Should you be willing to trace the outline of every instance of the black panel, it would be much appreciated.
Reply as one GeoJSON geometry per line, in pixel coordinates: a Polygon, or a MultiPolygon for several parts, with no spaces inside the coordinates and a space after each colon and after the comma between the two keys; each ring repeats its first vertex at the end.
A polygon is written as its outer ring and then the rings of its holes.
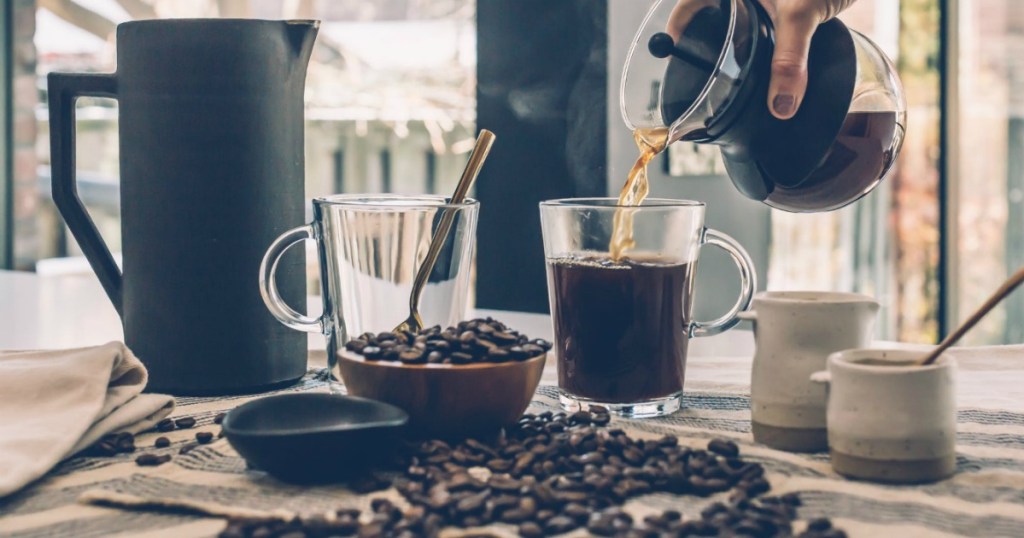
{"type": "Polygon", "coordinates": [[[551,2],[547,0],[477,0],[478,61],[477,123],[498,135],[496,143],[475,187],[481,206],[478,236],[477,307],[542,312],[548,311],[538,204],[543,199],[578,196],[602,196],[606,194],[607,48],[607,0],[582,0],[551,2]]]}

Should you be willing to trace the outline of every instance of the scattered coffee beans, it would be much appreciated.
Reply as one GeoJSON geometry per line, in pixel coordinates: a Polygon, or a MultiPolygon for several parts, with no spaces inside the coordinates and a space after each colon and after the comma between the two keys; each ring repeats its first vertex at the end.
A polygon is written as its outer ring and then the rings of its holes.
{"type": "Polygon", "coordinates": [[[213,439],[213,433],[208,431],[200,431],[195,434],[196,441],[200,444],[206,444],[210,443],[213,439]]]}
{"type": "Polygon", "coordinates": [[[552,348],[551,343],[541,339],[532,340],[491,317],[461,322],[456,326],[442,330],[440,326],[426,328],[417,333],[407,331],[399,333],[385,332],[377,334],[367,333],[349,341],[345,346],[347,350],[361,355],[367,360],[397,361],[408,364],[423,364],[427,363],[450,364],[495,363],[526,360],[544,354],[552,348]]]}
{"type": "Polygon", "coordinates": [[[92,446],[82,453],[84,455],[94,457],[112,457],[122,453],[130,453],[135,451],[134,437],[133,434],[126,432],[106,434],[92,446]]]}
{"type": "Polygon", "coordinates": [[[196,424],[196,419],[192,417],[184,417],[178,419],[174,421],[175,426],[179,429],[188,429],[194,427],[196,424]]]}
{"type": "Polygon", "coordinates": [[[154,443],[154,448],[165,448],[170,446],[170,440],[166,437],[158,437],[154,443]]]}
{"type": "MultiPolygon", "coordinates": [[[[760,464],[743,460],[734,441],[713,439],[704,451],[680,446],[676,437],[668,436],[652,440],[633,439],[622,430],[602,428],[611,421],[607,410],[596,405],[586,412],[526,414],[493,444],[471,439],[452,444],[439,440],[424,441],[409,447],[399,476],[390,482],[410,505],[404,512],[385,499],[373,499],[371,517],[360,520],[358,512],[341,511],[326,518],[304,518],[286,522],[231,520],[221,536],[234,537],[298,535],[315,536],[404,537],[436,537],[442,527],[471,528],[498,522],[512,525],[525,537],[550,536],[583,529],[588,535],[623,537],[701,536],[792,537],[799,497],[794,494],[771,497],[763,496],[771,487],[760,464]],[[711,503],[697,518],[687,519],[674,509],[637,521],[620,507],[628,498],[654,492],[701,496],[732,490],[727,501],[711,503]]],[[[827,520],[814,520],[801,538],[841,538],[846,536],[827,520]]],[[[375,476],[349,487],[364,494],[390,485],[375,476]]]]}
{"type": "Polygon", "coordinates": [[[214,418],[213,420],[214,424],[222,424],[223,421],[226,416],[226,413],[221,412],[223,413],[218,413],[214,418]]]}
{"type": "Polygon", "coordinates": [[[175,420],[168,418],[162,420],[157,424],[156,429],[160,432],[167,432],[175,430],[175,420]]]}

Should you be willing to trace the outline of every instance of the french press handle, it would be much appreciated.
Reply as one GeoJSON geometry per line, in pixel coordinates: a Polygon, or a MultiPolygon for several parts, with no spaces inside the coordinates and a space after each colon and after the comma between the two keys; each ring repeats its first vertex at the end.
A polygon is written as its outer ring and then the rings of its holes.
{"type": "Polygon", "coordinates": [[[76,151],[75,140],[75,106],[78,96],[117,98],[117,74],[94,74],[50,73],[48,79],[52,197],[59,212],[62,216],[119,315],[122,316],[122,273],[80,198],[77,189],[75,158],[76,151]]]}

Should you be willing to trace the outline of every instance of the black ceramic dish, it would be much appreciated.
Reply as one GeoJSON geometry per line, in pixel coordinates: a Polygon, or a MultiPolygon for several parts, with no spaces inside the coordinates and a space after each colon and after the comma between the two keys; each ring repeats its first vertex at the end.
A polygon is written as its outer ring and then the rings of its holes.
{"type": "Polygon", "coordinates": [[[325,393],[293,393],[272,396],[248,402],[229,412],[221,425],[231,446],[254,467],[285,481],[300,483],[327,482],[351,477],[388,457],[399,443],[408,415],[398,407],[369,399],[325,393]]]}

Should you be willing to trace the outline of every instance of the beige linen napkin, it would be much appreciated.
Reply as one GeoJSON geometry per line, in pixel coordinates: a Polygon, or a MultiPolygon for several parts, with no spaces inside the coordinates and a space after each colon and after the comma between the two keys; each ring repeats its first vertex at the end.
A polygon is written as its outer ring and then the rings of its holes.
{"type": "Polygon", "coordinates": [[[115,432],[136,432],[150,428],[173,411],[174,401],[169,395],[141,394],[148,377],[147,370],[123,343],[111,342],[100,346],[63,350],[0,352],[0,498],[16,491],[42,476],[62,460],[91,445],[104,435],[115,432]]]}

